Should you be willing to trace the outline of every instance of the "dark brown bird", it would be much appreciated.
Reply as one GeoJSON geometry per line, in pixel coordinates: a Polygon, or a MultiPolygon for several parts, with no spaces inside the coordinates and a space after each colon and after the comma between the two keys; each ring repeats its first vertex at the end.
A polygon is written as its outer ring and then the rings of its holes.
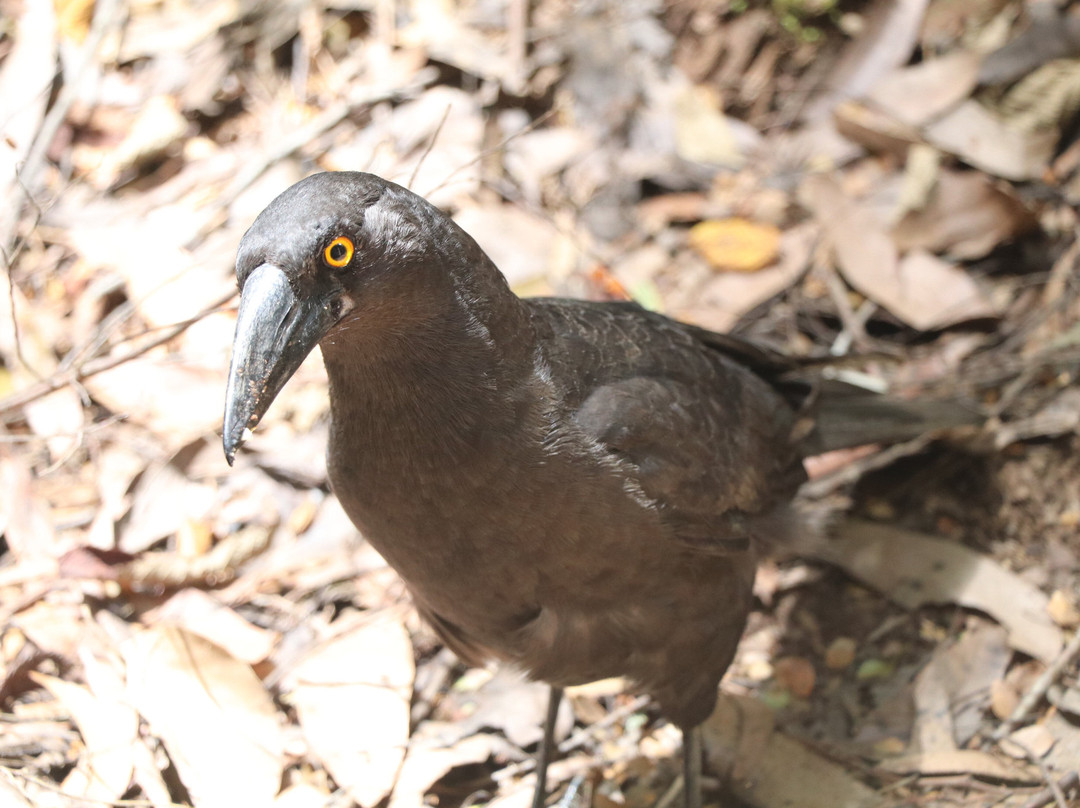
{"type": "MultiPolygon", "coordinates": [[[[320,173],[289,188],[261,213],[240,243],[236,270],[242,293],[226,406],[224,444],[229,459],[307,354],[319,343],[328,373],[331,415],[328,467],[331,486],[351,520],[403,578],[421,612],[458,656],[473,664],[492,658],[508,662],[553,685],[551,719],[562,687],[624,675],[657,700],[663,713],[687,734],[687,796],[695,803],[700,752],[693,732],[714,708],[719,680],[730,663],[750,609],[756,545],[794,529],[787,505],[804,478],[801,446],[792,439],[797,413],[777,379],[789,366],[781,358],[734,339],[676,322],[630,304],[518,298],[479,246],[446,215],[408,190],[370,174],[320,173]]],[[[818,428],[815,448],[866,441],[861,433],[832,440],[818,428]]],[[[922,419],[894,407],[907,433],[922,419]]],[[[543,753],[536,805],[544,797],[543,753]]]]}

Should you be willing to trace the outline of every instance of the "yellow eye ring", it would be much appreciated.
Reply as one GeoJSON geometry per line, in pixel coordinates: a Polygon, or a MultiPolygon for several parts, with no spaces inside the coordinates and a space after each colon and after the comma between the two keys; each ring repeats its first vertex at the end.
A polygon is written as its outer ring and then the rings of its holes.
{"type": "Polygon", "coordinates": [[[331,241],[324,249],[323,256],[325,263],[330,266],[336,268],[342,268],[348,265],[352,260],[354,253],[354,244],[348,237],[340,236],[331,241]]]}

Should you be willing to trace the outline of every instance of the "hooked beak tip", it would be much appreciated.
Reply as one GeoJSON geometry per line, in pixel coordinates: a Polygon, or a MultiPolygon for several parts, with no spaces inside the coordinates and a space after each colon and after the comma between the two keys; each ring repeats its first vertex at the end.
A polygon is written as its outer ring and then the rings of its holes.
{"type": "Polygon", "coordinates": [[[223,437],[223,445],[225,457],[229,467],[233,466],[237,450],[252,436],[252,430],[248,427],[244,427],[238,435],[234,435],[235,430],[226,431],[223,437]]]}

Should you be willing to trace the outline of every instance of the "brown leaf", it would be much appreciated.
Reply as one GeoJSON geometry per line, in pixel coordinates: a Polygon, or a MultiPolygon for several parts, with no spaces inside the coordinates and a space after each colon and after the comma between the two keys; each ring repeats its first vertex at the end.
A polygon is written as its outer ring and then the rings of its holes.
{"type": "Polygon", "coordinates": [[[807,106],[804,119],[810,121],[821,120],[827,117],[838,104],[848,99],[860,96],[890,71],[907,62],[917,42],[921,22],[929,0],[903,0],[899,2],[876,3],[869,6],[865,18],[865,30],[847,44],[841,56],[821,83],[822,91],[807,106]]]}
{"type": "Polygon", "coordinates": [[[765,705],[751,698],[722,695],[713,714],[702,726],[703,744],[710,768],[728,779],[729,786],[739,799],[758,808],[779,808],[798,805],[802,808],[868,808],[879,803],[873,791],[845,772],[841,767],[774,729],[772,712],[765,705]]]}
{"type": "Polygon", "coordinates": [[[774,672],[777,682],[786,690],[797,698],[806,699],[812,694],[816,680],[816,673],[812,664],[808,659],[801,657],[784,657],[777,660],[774,664],[774,672]]]}
{"type": "Polygon", "coordinates": [[[1001,244],[1033,230],[1038,224],[1036,218],[1013,196],[978,172],[940,171],[927,205],[920,210],[908,212],[892,231],[894,239],[901,250],[923,249],[933,252],[944,252],[958,259],[973,259],[982,257],[1001,244]]]}
{"type": "Polygon", "coordinates": [[[996,312],[971,279],[963,270],[924,252],[912,252],[901,261],[895,244],[875,211],[847,197],[833,180],[820,176],[812,176],[803,183],[802,196],[826,231],[833,245],[838,266],[847,281],[857,290],[912,326],[924,330],[939,328],[969,319],[994,316],[996,312]]]}
{"type": "Polygon", "coordinates": [[[1007,628],[1011,647],[1045,662],[1053,661],[1063,645],[1062,631],[1046,616],[1047,596],[1036,587],[1001,566],[995,561],[957,543],[887,525],[848,519],[838,530],[838,538],[823,547],[823,556],[907,608],[915,608],[924,604],[953,603],[985,612],[1007,628]]]}
{"type": "Polygon", "coordinates": [[[997,317],[998,310],[964,269],[922,250],[913,250],[902,258],[897,269],[898,287],[897,294],[883,303],[892,313],[919,330],[932,330],[971,320],[997,317]]]}
{"type": "Polygon", "coordinates": [[[980,59],[977,54],[963,50],[957,50],[939,58],[926,60],[888,73],[872,86],[866,95],[865,100],[897,120],[912,126],[922,126],[953,107],[969,96],[976,85],[980,59]]]}
{"type": "Polygon", "coordinates": [[[131,748],[138,738],[138,717],[134,709],[125,702],[96,696],[87,687],[42,674],[33,674],[34,678],[54,695],[68,710],[83,740],[84,748],[79,764],[68,775],[61,786],[65,795],[75,800],[82,798],[92,801],[111,802],[122,796],[131,782],[134,766],[131,748]]]}
{"type": "Polygon", "coordinates": [[[160,737],[197,808],[235,808],[240,805],[268,805],[279,790],[284,742],[277,711],[269,694],[250,666],[234,658],[217,646],[182,629],[161,626],[136,633],[122,648],[128,671],[129,694],[135,706],[147,720],[153,733],[160,737]]]}
{"type": "Polygon", "coordinates": [[[144,616],[144,621],[150,624],[161,622],[178,626],[202,637],[226,650],[234,658],[250,664],[255,664],[267,658],[279,639],[279,633],[255,626],[212,595],[195,589],[186,589],[175,594],[157,609],[144,616]]]}
{"type": "Polygon", "coordinates": [[[1047,167],[1058,139],[1058,132],[1053,129],[1037,132],[1027,132],[1010,126],[974,100],[968,100],[939,120],[926,127],[924,134],[930,143],[993,175],[1016,181],[1038,179],[1047,167]]]}
{"type": "MultiPolygon", "coordinates": [[[[408,754],[402,766],[388,808],[412,808],[426,804],[424,798],[426,791],[440,778],[454,767],[485,762],[492,754],[494,745],[491,735],[473,735],[448,746],[440,744],[437,737],[424,739],[415,737],[410,740],[408,754]]],[[[439,726],[435,724],[428,730],[436,730],[439,726]]]]}
{"type": "Polygon", "coordinates": [[[879,764],[881,768],[887,771],[900,774],[916,773],[929,776],[958,774],[1021,783],[1034,783],[1042,781],[1037,767],[1020,765],[977,750],[946,749],[912,754],[890,759],[879,764]]]}
{"type": "Polygon", "coordinates": [[[410,701],[415,670],[412,644],[403,624],[389,613],[380,614],[316,647],[294,670],[286,683],[288,698],[296,707],[301,727],[313,754],[320,759],[338,784],[361,806],[374,806],[390,792],[396,780],[409,737],[410,701]]]}
{"type": "Polygon", "coordinates": [[[762,269],[775,261],[778,254],[781,232],[773,225],[757,223],[738,218],[720,220],[710,220],[699,223],[690,229],[689,242],[713,267],[718,269],[752,273],[762,269]]]}

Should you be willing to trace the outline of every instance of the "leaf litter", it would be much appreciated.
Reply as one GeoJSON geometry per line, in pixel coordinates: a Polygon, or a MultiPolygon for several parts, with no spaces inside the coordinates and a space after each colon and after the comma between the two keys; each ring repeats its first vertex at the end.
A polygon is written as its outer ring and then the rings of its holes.
{"type": "MultiPolygon", "coordinates": [[[[840,355],[876,386],[903,395],[962,395],[992,415],[985,430],[892,451],[873,446],[835,457],[807,494],[832,510],[835,537],[818,556],[774,566],[705,736],[712,772],[747,805],[938,805],[1035,804],[1058,783],[1073,797],[1080,746],[1075,659],[1080,471],[1074,389],[1080,372],[1076,197],[1074,11],[978,0],[817,9],[798,4],[606,3],[424,3],[243,10],[239,4],[5,3],[0,55],[0,183],[10,201],[0,216],[4,264],[0,313],[0,531],[1,792],[12,805],[132,800],[201,805],[526,803],[543,688],[453,664],[407,604],[402,584],[348,523],[325,485],[325,377],[316,358],[300,370],[230,473],[216,450],[233,311],[232,253],[250,219],[280,190],[314,169],[372,169],[429,194],[474,232],[522,291],[636,299],[647,306],[807,356],[840,355]]],[[[556,783],[598,768],[595,804],[653,805],[678,771],[674,733],[617,681],[578,689],[566,705],[556,783]]]]}

